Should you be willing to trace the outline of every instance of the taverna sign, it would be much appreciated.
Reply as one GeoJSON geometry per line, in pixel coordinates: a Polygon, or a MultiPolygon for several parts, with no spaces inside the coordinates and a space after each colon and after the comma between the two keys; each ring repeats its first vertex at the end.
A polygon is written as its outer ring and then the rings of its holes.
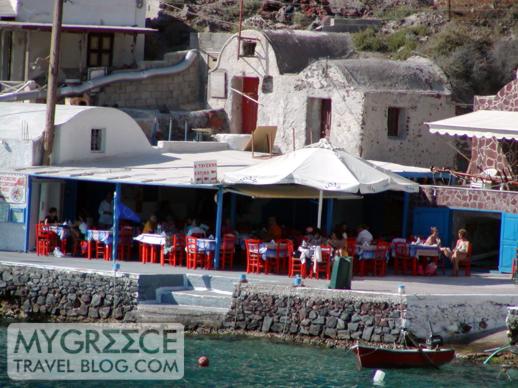
{"type": "Polygon", "coordinates": [[[209,160],[207,161],[194,161],[194,177],[193,182],[196,184],[214,184],[218,183],[217,180],[217,160],[209,160]]]}

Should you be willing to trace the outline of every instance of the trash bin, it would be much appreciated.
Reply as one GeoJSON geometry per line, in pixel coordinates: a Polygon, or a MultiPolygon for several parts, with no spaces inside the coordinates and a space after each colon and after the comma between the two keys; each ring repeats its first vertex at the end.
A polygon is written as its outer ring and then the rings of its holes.
{"type": "Polygon", "coordinates": [[[332,270],[330,282],[328,289],[351,289],[352,271],[352,257],[335,257],[332,270]]]}

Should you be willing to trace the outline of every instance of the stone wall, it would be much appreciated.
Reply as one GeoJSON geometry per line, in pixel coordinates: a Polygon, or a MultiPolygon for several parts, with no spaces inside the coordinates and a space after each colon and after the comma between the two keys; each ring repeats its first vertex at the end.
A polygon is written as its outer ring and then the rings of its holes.
{"type": "Polygon", "coordinates": [[[514,214],[518,213],[518,192],[503,191],[479,189],[456,187],[434,186],[422,186],[419,195],[415,201],[415,206],[442,206],[460,208],[496,211],[500,211],[514,214]]]}
{"type": "Polygon", "coordinates": [[[294,341],[329,342],[352,341],[359,340],[378,343],[394,343],[400,341],[400,332],[403,316],[405,323],[405,327],[418,338],[425,338],[430,335],[430,325],[434,334],[440,335],[447,341],[463,340],[475,335],[504,327],[508,307],[518,304],[518,295],[492,295],[490,299],[481,295],[471,294],[454,295],[450,294],[419,295],[413,294],[403,295],[388,293],[287,287],[245,284],[236,287],[231,308],[223,323],[223,328],[253,333],[281,335],[294,341]]]}
{"type": "Polygon", "coordinates": [[[508,310],[508,314],[507,316],[506,323],[509,333],[508,332],[510,339],[511,344],[518,344],[518,307],[510,307],[508,310]]]}
{"type": "Polygon", "coordinates": [[[323,339],[352,340],[360,339],[365,341],[393,343],[399,339],[400,331],[400,304],[401,298],[397,295],[386,294],[382,295],[368,293],[258,285],[244,285],[236,288],[232,305],[223,325],[228,329],[283,334],[299,337],[300,336],[319,337],[323,339]]]}
{"type": "MultiPolygon", "coordinates": [[[[202,80],[202,71],[199,57],[185,71],[167,76],[158,76],[142,80],[117,82],[103,88],[102,92],[97,95],[96,105],[103,106],[113,106],[124,108],[144,109],[193,110],[205,108],[202,80]]],[[[171,66],[184,60],[185,52],[173,52],[165,55],[163,61],[150,61],[140,64],[143,69],[171,66]]]]}
{"type": "MultiPolygon", "coordinates": [[[[493,138],[473,138],[472,145],[472,152],[471,161],[467,172],[471,174],[478,174],[482,171],[494,168],[510,177],[516,172],[516,166],[518,159],[518,149],[517,142],[513,140],[497,140],[493,138]]],[[[518,79],[515,79],[504,86],[496,95],[488,96],[475,96],[474,101],[474,110],[518,111],[518,79]]]]}
{"type": "Polygon", "coordinates": [[[35,267],[0,265],[0,302],[2,306],[2,314],[4,318],[41,319],[76,321],[84,320],[95,321],[112,319],[130,321],[134,319],[134,312],[136,308],[138,287],[137,279],[126,275],[120,275],[116,277],[95,273],[61,270],[63,269],[47,269],[35,267]]]}

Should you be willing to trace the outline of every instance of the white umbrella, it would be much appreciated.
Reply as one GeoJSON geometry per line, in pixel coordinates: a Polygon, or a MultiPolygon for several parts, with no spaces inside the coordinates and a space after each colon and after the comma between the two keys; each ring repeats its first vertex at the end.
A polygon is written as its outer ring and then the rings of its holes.
{"type": "Polygon", "coordinates": [[[229,185],[271,185],[294,184],[312,187],[321,191],[322,195],[319,195],[319,214],[318,218],[320,226],[323,198],[323,192],[340,192],[358,194],[376,193],[390,190],[410,192],[418,192],[419,184],[377,166],[361,158],[352,155],[341,149],[333,148],[327,140],[322,139],[317,143],[306,147],[240,170],[224,174],[222,183],[229,185]]]}

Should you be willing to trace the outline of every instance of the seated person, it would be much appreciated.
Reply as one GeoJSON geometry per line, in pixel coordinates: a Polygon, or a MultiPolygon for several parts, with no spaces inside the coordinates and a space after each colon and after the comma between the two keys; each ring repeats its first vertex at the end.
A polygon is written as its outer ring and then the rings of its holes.
{"type": "Polygon", "coordinates": [[[426,240],[425,239],[424,245],[433,245],[440,246],[441,244],[441,240],[440,240],[437,227],[431,227],[430,229],[431,233],[426,240]]]}
{"type": "Polygon", "coordinates": [[[281,227],[277,224],[277,221],[275,217],[269,217],[268,220],[268,226],[265,240],[277,240],[282,238],[282,231],[281,227]]]}
{"type": "Polygon", "coordinates": [[[46,216],[43,221],[46,224],[58,224],[59,222],[58,216],[57,214],[57,210],[55,207],[51,207],[48,212],[46,216]]]}
{"type": "Polygon", "coordinates": [[[373,239],[373,235],[369,232],[368,227],[365,225],[361,225],[357,228],[358,234],[356,240],[356,245],[358,246],[371,245],[373,239]]]}
{"type": "Polygon", "coordinates": [[[340,256],[347,255],[347,238],[344,238],[342,234],[336,235],[338,234],[334,231],[331,235],[330,240],[329,238],[328,243],[334,250],[336,255],[340,256]]]}
{"type": "Polygon", "coordinates": [[[222,235],[230,234],[237,235],[237,234],[233,227],[232,229],[231,220],[228,218],[226,218],[222,226],[222,235]]]}
{"type": "Polygon", "coordinates": [[[145,224],[142,233],[146,234],[150,234],[155,233],[158,223],[157,217],[155,215],[151,215],[149,219],[145,224]]]}
{"type": "Polygon", "coordinates": [[[176,225],[172,216],[170,215],[169,214],[166,218],[165,222],[162,225],[163,230],[168,234],[173,234],[177,233],[177,230],[176,225]]]}
{"type": "Polygon", "coordinates": [[[204,236],[206,235],[206,231],[202,227],[197,225],[197,221],[196,219],[192,219],[190,225],[187,226],[187,230],[186,235],[189,236],[204,236]]]}
{"type": "Polygon", "coordinates": [[[470,243],[467,239],[467,231],[464,229],[460,229],[458,232],[458,239],[454,248],[453,251],[449,248],[442,248],[441,250],[444,255],[450,259],[453,265],[453,276],[458,276],[459,267],[459,263],[467,259],[469,253],[469,249],[470,243]]]}

